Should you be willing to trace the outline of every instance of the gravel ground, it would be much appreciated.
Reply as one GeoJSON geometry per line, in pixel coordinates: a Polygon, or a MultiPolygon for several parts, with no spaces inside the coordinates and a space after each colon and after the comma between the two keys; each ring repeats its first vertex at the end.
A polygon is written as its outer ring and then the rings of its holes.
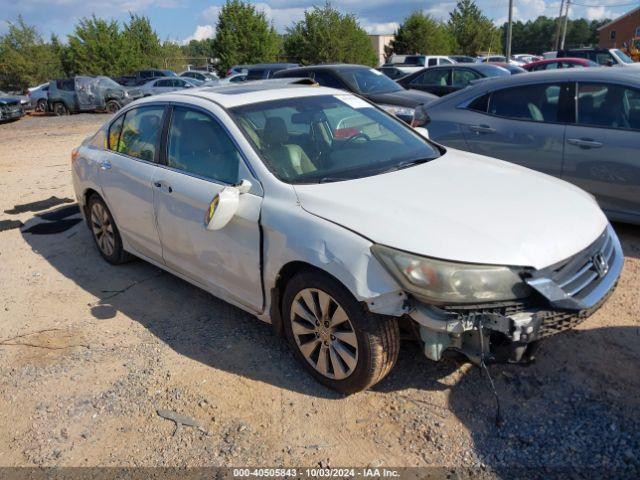
{"type": "Polygon", "coordinates": [[[495,427],[495,402],[480,371],[454,355],[437,364],[427,360],[415,344],[403,345],[399,362],[389,377],[372,390],[344,398],[319,386],[295,362],[286,345],[265,323],[140,260],[115,268],[102,261],[71,203],[61,203],[41,211],[23,205],[48,199],[74,199],[69,174],[71,149],[107,119],[107,115],[80,115],[69,117],[30,117],[0,127],[0,226],[0,282],[0,466],[433,466],[477,469],[489,476],[509,476],[513,468],[590,469],[599,472],[640,474],[640,318],[640,228],[616,224],[627,259],[619,287],[604,307],[576,329],[543,342],[536,362],[529,366],[494,365],[490,367],[502,405],[505,427],[495,427]],[[23,222],[22,228],[10,228],[5,220],[23,222]]]}

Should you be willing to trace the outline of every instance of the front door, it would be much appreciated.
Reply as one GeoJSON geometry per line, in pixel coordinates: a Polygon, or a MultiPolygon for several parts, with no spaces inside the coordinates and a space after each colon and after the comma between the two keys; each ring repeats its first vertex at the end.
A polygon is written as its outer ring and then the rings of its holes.
{"type": "Polygon", "coordinates": [[[160,241],[155,220],[152,181],[155,172],[165,106],[148,106],[129,110],[114,121],[110,127],[108,149],[102,153],[99,163],[103,195],[128,247],[145,256],[157,261],[162,261],[160,241]]]}
{"type": "Polygon", "coordinates": [[[158,168],[154,179],[155,205],[164,261],[171,268],[191,279],[223,298],[229,298],[256,311],[262,310],[263,299],[261,283],[260,252],[261,248],[259,218],[262,197],[251,193],[241,194],[239,210],[228,225],[219,230],[210,231],[205,228],[205,215],[214,196],[226,186],[247,178],[246,171],[240,152],[222,126],[210,113],[188,107],[176,106],[173,111],[168,133],[165,165],[158,168]]]}
{"type": "Polygon", "coordinates": [[[504,160],[556,176],[561,176],[565,130],[565,98],[568,94],[567,86],[560,84],[536,84],[498,90],[477,99],[469,105],[465,121],[461,127],[470,150],[476,153],[504,160]]]}
{"type": "Polygon", "coordinates": [[[596,196],[601,207],[614,216],[634,216],[636,220],[640,217],[640,156],[638,152],[640,145],[640,90],[618,85],[602,83],[580,83],[578,87],[578,103],[576,124],[567,127],[563,178],[577,185],[596,196]]]}

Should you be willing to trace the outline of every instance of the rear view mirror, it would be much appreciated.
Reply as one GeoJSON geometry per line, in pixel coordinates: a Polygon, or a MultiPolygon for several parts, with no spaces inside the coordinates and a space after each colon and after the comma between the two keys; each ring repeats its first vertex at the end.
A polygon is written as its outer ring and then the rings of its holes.
{"type": "Polygon", "coordinates": [[[211,231],[220,230],[228,224],[237,212],[239,205],[240,195],[249,191],[251,187],[251,183],[243,179],[238,185],[228,186],[222,189],[212,200],[207,210],[204,221],[205,228],[211,231]]]}

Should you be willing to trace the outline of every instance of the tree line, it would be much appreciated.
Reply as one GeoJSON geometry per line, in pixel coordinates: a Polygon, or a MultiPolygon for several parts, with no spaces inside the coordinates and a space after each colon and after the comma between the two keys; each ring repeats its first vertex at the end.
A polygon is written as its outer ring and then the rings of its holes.
{"type": "MultiPolygon", "coordinates": [[[[21,17],[9,24],[8,32],[0,37],[0,89],[21,90],[47,80],[80,74],[93,75],[122,76],[144,68],[184,69],[188,63],[204,63],[209,59],[216,59],[216,68],[223,75],[232,65],[279,61],[289,61],[307,64],[334,62],[353,63],[375,66],[378,60],[367,34],[354,15],[342,13],[329,3],[306,10],[302,19],[294,23],[282,34],[278,33],[264,13],[246,0],[227,0],[220,10],[214,38],[190,41],[186,46],[170,40],[161,40],[147,17],[133,14],[123,23],[94,16],[81,19],[63,43],[55,34],[46,41],[35,27],[27,24],[21,17]]],[[[496,26],[472,0],[459,0],[447,21],[440,21],[421,11],[412,12],[399,26],[385,54],[457,54],[474,55],[486,52],[502,52],[505,28],[496,26]]],[[[527,22],[515,22],[513,26],[513,52],[541,53],[551,48],[557,24],[555,19],[541,17],[527,22]]],[[[595,43],[597,27],[604,23],[579,19],[568,22],[566,45],[581,45],[595,43]]]]}

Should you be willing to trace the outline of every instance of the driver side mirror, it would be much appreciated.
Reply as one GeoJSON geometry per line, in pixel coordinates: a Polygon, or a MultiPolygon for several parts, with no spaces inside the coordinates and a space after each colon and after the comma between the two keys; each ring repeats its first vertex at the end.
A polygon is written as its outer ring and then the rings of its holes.
{"type": "Polygon", "coordinates": [[[251,184],[248,180],[243,180],[236,185],[225,187],[213,198],[207,210],[204,221],[205,228],[210,231],[220,230],[228,224],[235,215],[238,209],[240,200],[240,195],[248,192],[251,188],[251,184]]]}

